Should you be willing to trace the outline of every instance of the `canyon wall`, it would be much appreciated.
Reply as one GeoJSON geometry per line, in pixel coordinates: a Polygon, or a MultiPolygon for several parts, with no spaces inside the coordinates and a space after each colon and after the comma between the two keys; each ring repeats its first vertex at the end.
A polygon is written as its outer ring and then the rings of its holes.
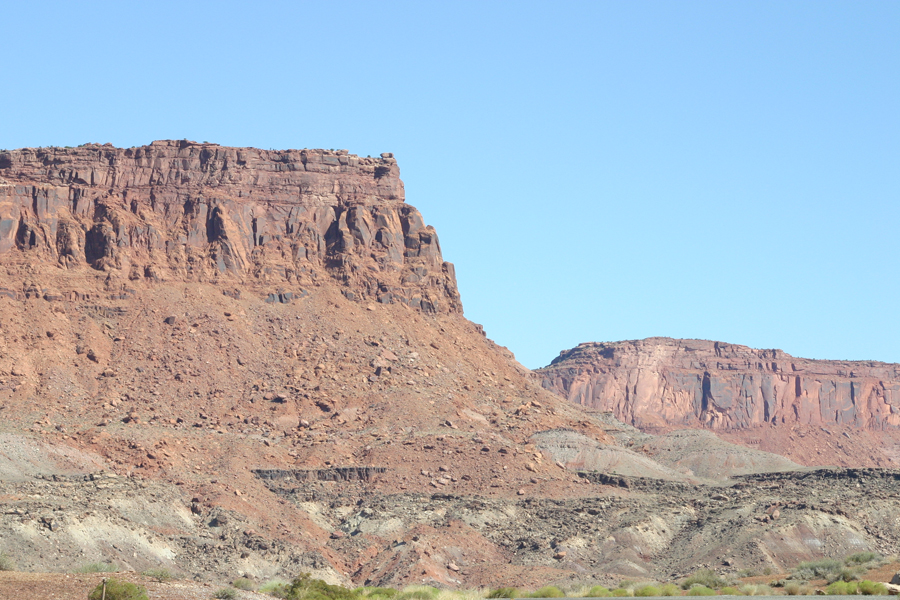
{"type": "Polygon", "coordinates": [[[618,419],[643,429],[656,430],[699,426],[717,429],[741,429],[763,424],[851,425],[868,429],[894,428],[900,425],[900,365],[866,361],[830,361],[795,358],[779,350],[759,350],[715,341],[650,338],[641,340],[606,343],[586,343],[561,353],[549,366],[539,370],[544,387],[575,403],[596,409],[613,412],[618,419]]]}
{"type": "MultiPolygon", "coordinates": [[[[132,282],[165,280],[277,284],[289,293],[326,277],[340,282],[344,295],[353,300],[403,303],[426,312],[461,312],[453,265],[443,261],[435,229],[425,225],[418,210],[404,203],[404,188],[395,158],[387,152],[378,158],[362,158],[343,151],[311,150],[270,151],[168,140],[128,149],[93,144],[74,148],[37,148],[0,152],[0,254],[8,266],[17,262],[10,252],[23,252],[24,263],[50,262],[67,269],[91,268],[132,282]]],[[[5,296],[40,292],[22,290],[4,289],[5,296]]]]}

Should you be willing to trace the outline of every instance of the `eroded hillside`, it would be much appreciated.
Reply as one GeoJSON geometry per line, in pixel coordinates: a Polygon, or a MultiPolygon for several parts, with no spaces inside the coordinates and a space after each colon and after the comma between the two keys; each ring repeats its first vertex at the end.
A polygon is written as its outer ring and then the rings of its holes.
{"type": "Polygon", "coordinates": [[[389,154],[375,160],[322,150],[274,151],[166,141],[139,148],[26,149],[0,154],[0,476],[3,482],[0,537],[25,570],[65,570],[102,559],[136,571],[159,565],[203,579],[290,577],[304,570],[345,584],[427,582],[453,586],[544,583],[549,580],[664,573],[724,551],[714,529],[742,519],[741,549],[734,548],[732,568],[782,562],[779,534],[797,538],[789,560],[853,548],[879,549],[898,537],[896,521],[872,528],[897,490],[891,475],[864,475],[878,494],[841,514],[832,512],[842,493],[819,506],[790,504],[838,474],[809,479],[788,459],[691,434],[647,435],[613,417],[560,399],[463,316],[452,265],[443,260],[436,234],[405,200],[396,162],[389,154]],[[732,478],[738,474],[787,471],[798,492],[789,499],[732,478]],[[773,504],[789,506],[783,519],[760,520],[773,504]],[[710,444],[716,445],[716,462],[702,459],[710,444]],[[699,546],[683,542],[704,535],[699,546]]]}

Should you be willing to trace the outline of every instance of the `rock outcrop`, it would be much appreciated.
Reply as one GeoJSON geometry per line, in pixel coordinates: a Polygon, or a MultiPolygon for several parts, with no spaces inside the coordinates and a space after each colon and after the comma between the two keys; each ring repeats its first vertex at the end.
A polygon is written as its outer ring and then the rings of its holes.
{"type": "Polygon", "coordinates": [[[779,350],[762,350],[714,341],[649,338],[642,340],[605,343],[586,343],[561,353],[550,365],[539,371],[543,378],[543,386],[577,404],[614,413],[619,420],[646,430],[661,430],[682,427],[708,427],[714,429],[741,429],[763,424],[846,425],[875,430],[897,427],[900,423],[900,365],[868,361],[830,361],[795,358],[779,350]]]}
{"type": "MultiPolygon", "coordinates": [[[[283,285],[285,290],[316,284],[324,275],[339,281],[347,298],[385,303],[400,302],[428,312],[461,312],[453,265],[443,261],[435,229],[425,225],[418,210],[404,203],[404,188],[395,158],[388,152],[377,158],[362,158],[343,151],[311,150],[270,151],[166,140],[135,148],[122,149],[106,145],[87,145],[76,148],[22,149],[0,153],[0,255],[15,251],[36,255],[70,269],[88,267],[133,281],[263,282],[283,285]]],[[[20,294],[28,290],[4,290],[5,295],[20,294]]]]}

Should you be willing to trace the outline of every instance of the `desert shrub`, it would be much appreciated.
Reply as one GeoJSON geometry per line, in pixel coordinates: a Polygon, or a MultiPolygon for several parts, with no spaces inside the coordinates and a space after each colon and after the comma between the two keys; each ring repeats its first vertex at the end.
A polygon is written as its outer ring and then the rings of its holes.
{"type": "Polygon", "coordinates": [[[605,588],[607,587],[596,585],[598,586],[592,586],[583,597],[591,598],[608,597],[612,595],[609,589],[605,588]]]}
{"type": "Polygon", "coordinates": [[[658,587],[651,585],[646,585],[636,588],[633,595],[636,597],[655,597],[661,595],[661,591],[658,587]]]}
{"type": "Polygon", "coordinates": [[[275,580],[271,580],[263,584],[258,591],[272,596],[278,598],[282,599],[286,598],[290,587],[290,584],[282,580],[276,579],[275,580]]]}
{"type": "Polygon", "coordinates": [[[711,569],[704,569],[696,572],[684,580],[681,584],[682,588],[687,590],[697,585],[701,585],[713,589],[719,589],[727,583],[711,569]]]}
{"type": "MultiPolygon", "coordinates": [[[[358,597],[352,590],[339,586],[329,584],[320,579],[313,579],[309,573],[303,573],[293,580],[287,590],[285,597],[286,600],[354,600],[358,597]]],[[[411,596],[406,597],[415,600],[427,600],[431,597],[426,598],[411,596]]]]}
{"type": "Polygon", "coordinates": [[[164,568],[155,568],[153,569],[149,569],[143,572],[142,575],[155,580],[161,583],[169,581],[174,578],[169,570],[164,568]]]}
{"type": "Polygon", "coordinates": [[[390,600],[399,593],[398,590],[392,588],[376,587],[362,587],[355,590],[355,593],[365,598],[372,600],[390,600]]]}
{"type": "Polygon", "coordinates": [[[366,587],[355,590],[367,598],[392,598],[398,594],[399,592],[393,588],[385,588],[366,587]]]}
{"type": "Polygon", "coordinates": [[[248,591],[252,591],[255,589],[255,585],[252,580],[247,578],[241,577],[234,580],[231,585],[237,589],[248,591]]]}
{"type": "Polygon", "coordinates": [[[847,567],[841,567],[838,571],[831,573],[825,578],[828,583],[841,580],[847,582],[856,580],[865,573],[866,568],[858,565],[857,566],[847,567]]]}
{"type": "Polygon", "coordinates": [[[811,595],[814,591],[807,585],[802,584],[798,582],[789,582],[784,585],[784,590],[787,595],[811,595]]]}
{"type": "Polygon", "coordinates": [[[611,591],[611,597],[627,597],[631,596],[631,592],[624,588],[617,588],[611,591]]]}
{"type": "Polygon", "coordinates": [[[535,591],[528,596],[534,598],[561,598],[566,596],[558,587],[552,586],[545,586],[535,591]]]}
{"type": "Polygon", "coordinates": [[[844,562],[848,565],[858,565],[876,562],[880,562],[883,558],[880,553],[867,551],[853,554],[845,558],[844,562]]]}
{"type": "MultiPolygon", "coordinates": [[[[442,589],[436,597],[436,600],[485,600],[488,590],[483,589],[468,589],[452,590],[442,589]]],[[[388,600],[385,597],[380,597],[388,600]]]]}
{"type": "Polygon", "coordinates": [[[218,600],[235,600],[237,597],[237,593],[235,589],[231,588],[221,588],[214,593],[213,597],[218,600]]]}
{"type": "Polygon", "coordinates": [[[399,600],[434,600],[441,590],[430,586],[421,585],[415,586],[415,585],[404,588],[396,597],[399,600]]]}
{"type": "Polygon", "coordinates": [[[746,577],[754,577],[760,574],[759,572],[753,569],[742,569],[737,572],[737,577],[741,578],[746,577]]]}
{"type": "Polygon", "coordinates": [[[707,586],[701,584],[697,584],[689,589],[687,592],[686,596],[711,596],[715,595],[715,591],[707,586]]]}
{"type": "Polygon", "coordinates": [[[681,591],[680,587],[671,583],[663,585],[660,589],[660,596],[681,596],[681,591]]]}
{"type": "Polygon", "coordinates": [[[147,590],[142,586],[128,582],[111,578],[100,583],[96,586],[89,596],[89,600],[101,600],[104,596],[104,582],[105,584],[105,600],[148,600],[147,590]]]}
{"type": "Polygon", "coordinates": [[[740,591],[733,587],[727,586],[722,588],[719,592],[720,595],[743,595],[740,591]]]}
{"type": "Polygon", "coordinates": [[[502,587],[491,590],[486,597],[490,599],[507,598],[513,598],[520,597],[520,593],[518,589],[511,587],[502,587]]]}
{"type": "Polygon", "coordinates": [[[92,562],[83,565],[76,570],[77,573],[102,573],[115,572],[119,569],[114,563],[100,562],[92,562]]]}
{"type": "Polygon", "coordinates": [[[858,583],[859,594],[867,595],[887,595],[888,591],[886,586],[882,583],[878,583],[868,580],[863,580],[858,583]]]}
{"type": "Polygon", "coordinates": [[[825,579],[828,581],[835,581],[839,576],[841,569],[844,568],[843,562],[832,559],[821,559],[823,560],[801,562],[793,571],[792,576],[795,579],[811,580],[814,579],[825,579]]]}
{"type": "Polygon", "coordinates": [[[855,581],[847,582],[838,580],[828,585],[826,589],[826,594],[831,595],[856,595],[858,587],[855,581]]]}
{"type": "Polygon", "coordinates": [[[0,571],[14,571],[16,568],[15,562],[12,558],[7,552],[3,551],[4,552],[0,552],[0,571]]]}
{"type": "Polygon", "coordinates": [[[830,584],[826,587],[825,592],[828,595],[847,595],[846,583],[842,581],[837,581],[830,584]]]}

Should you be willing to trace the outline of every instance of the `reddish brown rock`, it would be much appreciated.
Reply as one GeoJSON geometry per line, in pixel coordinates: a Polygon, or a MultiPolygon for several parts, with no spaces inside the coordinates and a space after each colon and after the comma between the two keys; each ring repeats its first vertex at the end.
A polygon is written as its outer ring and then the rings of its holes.
{"type": "Polygon", "coordinates": [[[22,149],[0,153],[0,255],[16,248],[70,268],[91,267],[134,282],[168,280],[218,282],[264,281],[280,287],[271,296],[284,304],[325,275],[338,281],[349,299],[406,304],[430,312],[460,312],[453,265],[442,260],[437,235],[415,208],[404,203],[404,190],[396,160],[388,152],[381,158],[361,158],[342,151],[308,150],[271,151],[167,140],[136,148],[121,149],[106,145],[88,145],[77,148],[22,149]]]}
{"type": "Polygon", "coordinates": [[[795,358],[779,350],[761,350],[714,341],[649,338],[644,340],[604,343],[586,343],[564,352],[547,367],[538,371],[543,379],[543,386],[575,403],[596,409],[613,412],[618,419],[644,429],[665,429],[701,426],[717,429],[742,429],[768,423],[812,425],[846,425],[875,430],[897,427],[900,423],[900,365],[868,361],[830,361],[795,358]]]}

